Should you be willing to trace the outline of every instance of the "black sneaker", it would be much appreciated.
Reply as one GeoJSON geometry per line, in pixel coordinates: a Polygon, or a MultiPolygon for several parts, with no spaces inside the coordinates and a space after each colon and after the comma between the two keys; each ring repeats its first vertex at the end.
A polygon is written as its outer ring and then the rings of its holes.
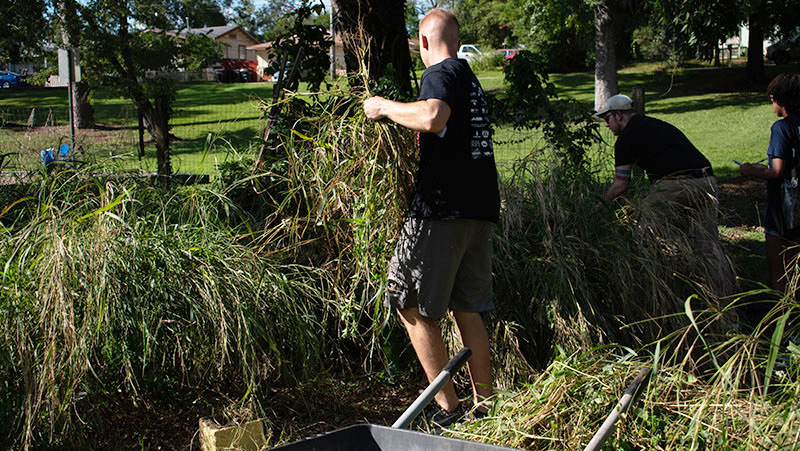
{"type": "Polygon", "coordinates": [[[460,403],[454,410],[449,412],[440,407],[436,402],[431,402],[412,423],[412,427],[420,429],[425,429],[440,430],[460,421],[465,417],[465,412],[460,403]]]}
{"type": "Polygon", "coordinates": [[[474,408],[473,408],[470,413],[471,420],[476,421],[482,420],[488,416],[488,411],[484,411],[474,408]]]}

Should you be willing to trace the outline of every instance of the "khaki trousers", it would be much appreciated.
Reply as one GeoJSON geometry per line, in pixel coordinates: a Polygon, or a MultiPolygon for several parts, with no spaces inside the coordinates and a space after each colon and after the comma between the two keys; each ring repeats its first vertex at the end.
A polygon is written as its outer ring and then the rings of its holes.
{"type": "Polygon", "coordinates": [[[695,249],[703,258],[713,288],[717,295],[724,296],[736,293],[736,281],[733,269],[719,241],[718,230],[718,184],[716,178],[712,177],[664,179],[654,182],[645,198],[641,202],[640,207],[643,212],[656,212],[670,214],[670,220],[678,221],[678,225],[685,230],[695,249]]]}

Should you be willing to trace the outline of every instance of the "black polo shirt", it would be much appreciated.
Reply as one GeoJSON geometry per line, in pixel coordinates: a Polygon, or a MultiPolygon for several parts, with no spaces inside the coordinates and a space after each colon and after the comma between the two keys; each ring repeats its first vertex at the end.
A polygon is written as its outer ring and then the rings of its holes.
{"type": "Polygon", "coordinates": [[[688,139],[680,130],[668,123],[645,115],[638,114],[631,117],[628,123],[618,138],[615,145],[615,166],[621,166],[636,163],[644,169],[651,180],[657,180],[664,177],[696,177],[706,175],[713,175],[710,162],[688,139]]]}

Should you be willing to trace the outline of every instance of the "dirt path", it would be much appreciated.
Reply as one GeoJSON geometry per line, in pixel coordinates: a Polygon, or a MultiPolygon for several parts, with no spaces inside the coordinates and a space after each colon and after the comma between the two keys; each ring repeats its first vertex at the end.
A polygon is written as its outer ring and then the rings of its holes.
{"type": "Polygon", "coordinates": [[[737,177],[719,182],[720,218],[720,225],[733,228],[744,227],[759,227],[761,222],[760,218],[766,203],[766,186],[763,181],[751,178],[737,177]]]}

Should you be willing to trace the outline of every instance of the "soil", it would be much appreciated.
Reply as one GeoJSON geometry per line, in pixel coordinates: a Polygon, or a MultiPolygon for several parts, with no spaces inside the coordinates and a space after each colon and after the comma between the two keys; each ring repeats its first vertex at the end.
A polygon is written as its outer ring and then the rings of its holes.
{"type": "Polygon", "coordinates": [[[741,176],[720,181],[719,185],[720,215],[720,225],[732,228],[749,228],[760,227],[761,215],[766,204],[766,184],[760,180],[741,176]]]}
{"type": "MultiPolygon", "coordinates": [[[[347,380],[340,378],[317,379],[300,386],[282,388],[271,393],[260,401],[267,414],[263,420],[268,442],[272,446],[362,423],[390,426],[412,403],[427,385],[419,380],[419,387],[363,377],[354,377],[347,380]]],[[[85,449],[187,451],[202,449],[198,422],[202,419],[211,419],[225,425],[223,418],[231,418],[231,412],[220,412],[224,407],[235,404],[237,400],[212,392],[184,394],[171,393],[147,405],[132,403],[129,395],[119,392],[105,397],[101,403],[93,407],[96,418],[82,418],[84,426],[73,424],[80,430],[74,443],[52,447],[58,450],[85,449]],[[94,429],[90,424],[100,424],[94,429]]],[[[247,412],[241,409],[237,414],[247,421],[247,412]]]]}

